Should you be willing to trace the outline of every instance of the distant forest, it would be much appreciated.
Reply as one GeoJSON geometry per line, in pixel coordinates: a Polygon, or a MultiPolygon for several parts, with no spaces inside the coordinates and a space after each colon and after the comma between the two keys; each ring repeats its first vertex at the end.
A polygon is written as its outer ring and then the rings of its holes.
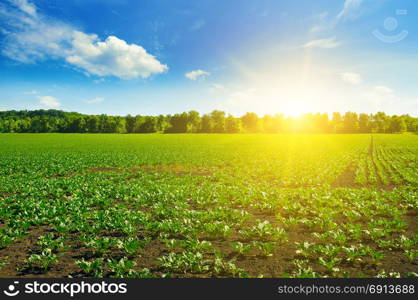
{"type": "Polygon", "coordinates": [[[371,114],[348,112],[344,114],[333,113],[331,118],[326,114],[306,114],[297,118],[287,117],[281,114],[260,116],[254,113],[247,113],[240,117],[235,117],[217,109],[208,114],[200,115],[196,110],[172,115],[146,116],[139,115],[133,116],[129,115],[125,116],[91,115],[55,110],[13,111],[0,111],[0,133],[7,133],[394,133],[411,132],[418,133],[418,119],[408,115],[396,116],[398,115],[389,116],[382,112],[371,114]]]}

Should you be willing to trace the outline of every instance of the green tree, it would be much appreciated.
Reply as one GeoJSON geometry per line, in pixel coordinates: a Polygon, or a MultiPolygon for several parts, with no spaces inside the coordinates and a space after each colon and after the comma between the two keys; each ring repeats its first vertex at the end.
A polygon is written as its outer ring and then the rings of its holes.
{"type": "Polygon", "coordinates": [[[340,113],[333,113],[332,120],[328,120],[328,114],[306,114],[299,118],[285,118],[281,115],[266,115],[260,119],[255,113],[248,113],[238,119],[232,116],[225,117],[224,111],[215,110],[210,114],[205,114],[201,118],[196,110],[173,115],[145,116],[138,115],[134,117],[129,114],[125,117],[101,115],[85,115],[73,112],[66,112],[55,110],[13,111],[0,111],[0,132],[67,132],[90,133],[140,133],[163,132],[184,133],[207,132],[205,133],[222,132],[235,133],[240,132],[257,133],[261,132],[270,133],[284,132],[289,133],[326,133],[331,132],[338,133],[377,132],[381,133],[414,132],[418,132],[418,119],[408,115],[396,116],[389,116],[382,112],[371,115],[348,112],[342,117],[340,113]]]}
{"type": "Polygon", "coordinates": [[[245,132],[250,133],[254,133],[259,132],[259,119],[256,113],[246,113],[245,115],[241,117],[242,124],[245,131],[245,132]]]}
{"type": "Polygon", "coordinates": [[[262,121],[263,132],[268,133],[276,133],[283,132],[284,115],[279,114],[274,116],[268,115],[266,115],[262,118],[261,123],[262,121]]]}
{"type": "Polygon", "coordinates": [[[192,110],[187,113],[187,127],[186,132],[191,133],[195,133],[199,131],[201,119],[198,112],[192,110]]]}
{"type": "Polygon", "coordinates": [[[87,132],[86,131],[86,121],[84,117],[80,116],[75,116],[71,118],[69,123],[68,126],[68,132],[81,133],[87,132]]]}
{"type": "Polygon", "coordinates": [[[93,133],[97,133],[98,131],[98,117],[93,115],[89,116],[85,119],[86,132],[93,133]]]}
{"type": "Polygon", "coordinates": [[[210,115],[206,114],[202,116],[201,121],[201,125],[200,132],[205,133],[212,133],[214,129],[214,123],[210,115]]]}
{"type": "Polygon", "coordinates": [[[238,118],[233,117],[232,115],[228,115],[228,116],[225,121],[225,132],[228,133],[239,133],[242,131],[242,127],[241,120],[238,118]]]}
{"type": "Polygon", "coordinates": [[[373,116],[373,121],[374,123],[373,130],[374,128],[373,132],[384,133],[385,133],[388,131],[390,123],[389,117],[383,112],[379,112],[374,115],[373,116]]]}
{"type": "Polygon", "coordinates": [[[158,132],[165,132],[170,126],[170,124],[166,117],[163,115],[159,115],[157,118],[157,124],[158,132]]]}
{"type": "Polygon", "coordinates": [[[407,127],[405,121],[402,117],[397,116],[393,116],[390,118],[390,122],[388,131],[391,133],[401,133],[406,132],[407,127]]]}
{"type": "Polygon", "coordinates": [[[371,132],[371,121],[370,116],[364,113],[361,113],[359,116],[359,132],[362,133],[367,133],[371,132]]]}
{"type": "Polygon", "coordinates": [[[333,134],[334,133],[341,133],[343,130],[343,119],[340,113],[338,112],[334,112],[332,118],[331,125],[333,134]]]}
{"type": "Polygon", "coordinates": [[[188,115],[185,111],[181,114],[176,114],[169,118],[170,125],[172,125],[165,131],[168,133],[186,133],[188,129],[188,115]]]}
{"type": "Polygon", "coordinates": [[[156,117],[151,116],[147,116],[145,117],[144,118],[144,122],[142,122],[139,128],[139,133],[154,133],[158,131],[158,121],[156,117]]]}
{"type": "Polygon", "coordinates": [[[126,129],[127,133],[133,133],[135,132],[135,128],[136,118],[129,114],[125,117],[126,123],[126,129]]]}
{"type": "Polygon", "coordinates": [[[344,133],[357,133],[359,129],[359,122],[357,113],[351,112],[347,112],[344,114],[343,121],[343,127],[342,129],[344,133]]]}
{"type": "Polygon", "coordinates": [[[211,112],[210,116],[212,120],[213,124],[213,131],[211,132],[218,133],[225,133],[225,122],[226,120],[225,116],[225,112],[219,110],[215,110],[211,112]]]}

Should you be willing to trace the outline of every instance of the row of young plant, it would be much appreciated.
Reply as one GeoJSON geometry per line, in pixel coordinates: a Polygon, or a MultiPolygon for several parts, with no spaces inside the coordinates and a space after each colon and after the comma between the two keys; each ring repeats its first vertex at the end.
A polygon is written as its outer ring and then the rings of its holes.
{"type": "MultiPolygon", "coordinates": [[[[412,185],[400,185],[393,191],[374,189],[331,188],[328,184],[318,186],[316,177],[331,183],[347,164],[368,145],[363,141],[354,147],[330,146],[321,149],[330,151],[328,162],[324,153],[317,159],[311,154],[300,155],[300,161],[295,153],[275,163],[273,150],[264,149],[266,156],[254,157],[254,150],[243,150],[234,154],[224,154],[224,148],[214,149],[211,157],[206,163],[208,168],[216,164],[213,174],[201,176],[138,169],[133,173],[130,169],[88,172],[91,167],[100,167],[86,151],[55,156],[40,166],[45,157],[39,153],[26,156],[10,155],[0,178],[0,266],[7,267],[8,260],[1,256],[1,251],[32,235],[35,229],[45,229],[23,261],[16,266],[17,272],[48,273],[56,269],[70,255],[77,272],[65,276],[120,277],[184,276],[290,276],[294,277],[361,276],[361,270],[367,270],[366,276],[414,276],[413,271],[398,271],[397,266],[387,264],[389,258],[395,255],[399,263],[417,266],[417,236],[408,226],[405,215],[417,213],[416,190],[412,185]],[[260,261],[277,269],[274,273],[261,273],[248,267],[244,262],[250,260],[260,261]],[[294,255],[288,257],[289,264],[283,271],[279,253],[285,249],[292,249],[294,255]],[[143,259],[155,244],[160,245],[153,258],[155,264],[144,264],[143,259]],[[335,147],[347,149],[336,155],[335,147]],[[275,170],[280,165],[286,166],[285,170],[275,170]],[[331,175],[325,173],[332,169],[331,175]]],[[[124,166],[133,154],[113,155],[109,152],[100,154],[104,161],[112,161],[112,165],[101,165],[105,168],[114,165],[124,166]]]]}

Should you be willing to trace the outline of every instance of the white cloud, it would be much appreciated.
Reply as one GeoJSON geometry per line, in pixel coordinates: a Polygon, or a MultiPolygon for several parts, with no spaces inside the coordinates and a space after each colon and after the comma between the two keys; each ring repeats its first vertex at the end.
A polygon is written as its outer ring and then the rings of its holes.
{"type": "Polygon", "coordinates": [[[69,55],[66,57],[66,61],[88,71],[91,74],[102,76],[112,75],[120,78],[127,79],[140,77],[145,78],[149,77],[152,73],[162,73],[167,70],[167,66],[162,64],[153,56],[147,53],[143,47],[133,44],[128,44],[124,41],[114,36],[110,36],[104,41],[100,41],[96,35],[88,35],[82,32],[76,31],[74,33],[72,42],[73,48],[69,55]]]}
{"type": "Polygon", "coordinates": [[[210,75],[210,73],[206,71],[202,70],[198,69],[200,70],[195,70],[187,73],[186,72],[185,77],[191,80],[197,80],[201,78],[205,78],[205,77],[210,75]]]}
{"type": "Polygon", "coordinates": [[[350,19],[352,20],[358,17],[359,13],[359,8],[360,8],[363,1],[364,0],[345,0],[344,6],[340,13],[337,16],[337,20],[345,20],[350,19]]]}
{"type": "Polygon", "coordinates": [[[322,39],[313,40],[303,45],[303,48],[321,48],[328,49],[335,48],[339,47],[342,43],[336,40],[336,39],[335,35],[334,37],[322,39]]]}
{"type": "Polygon", "coordinates": [[[114,76],[124,79],[139,78],[146,78],[154,74],[162,73],[168,70],[167,66],[161,63],[141,46],[134,44],[130,44],[115,36],[109,36],[103,42],[96,34],[87,34],[74,28],[70,25],[37,13],[34,5],[25,0],[13,0],[14,7],[8,7],[0,6],[0,17],[8,28],[2,30],[6,37],[1,53],[12,59],[24,63],[34,63],[41,60],[50,59],[63,59],[68,63],[90,74],[101,76],[114,76]]]}
{"type": "Polygon", "coordinates": [[[88,104],[96,104],[100,103],[104,101],[104,98],[100,97],[95,97],[97,98],[90,99],[85,102],[88,104]]]}
{"type": "Polygon", "coordinates": [[[30,3],[26,0],[9,0],[10,2],[24,12],[33,17],[36,17],[37,13],[36,11],[36,7],[34,4],[30,3]]]}
{"type": "Polygon", "coordinates": [[[310,29],[311,34],[312,33],[327,32],[331,32],[341,22],[349,20],[354,20],[360,16],[364,11],[360,8],[362,8],[363,0],[345,0],[343,7],[339,13],[334,16],[329,16],[328,12],[324,12],[317,14],[312,17],[314,23],[310,29]]]}
{"type": "Polygon", "coordinates": [[[39,103],[48,108],[56,109],[60,107],[61,105],[61,103],[55,97],[51,96],[38,96],[39,102],[39,103]]]}
{"type": "Polygon", "coordinates": [[[357,73],[349,72],[345,72],[339,74],[342,80],[347,83],[355,85],[357,85],[363,82],[363,79],[361,75],[357,73]]]}

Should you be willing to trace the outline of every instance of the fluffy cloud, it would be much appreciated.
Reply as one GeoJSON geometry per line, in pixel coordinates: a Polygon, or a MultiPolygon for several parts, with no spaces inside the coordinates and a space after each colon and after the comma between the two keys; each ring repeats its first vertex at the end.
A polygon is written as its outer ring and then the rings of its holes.
{"type": "Polygon", "coordinates": [[[339,74],[342,80],[347,83],[355,85],[357,85],[363,82],[363,79],[361,75],[356,73],[349,72],[345,72],[339,74]]]}
{"type": "Polygon", "coordinates": [[[55,97],[51,96],[39,96],[38,99],[39,99],[39,103],[44,106],[48,108],[55,109],[59,108],[61,105],[61,103],[55,97]]]}
{"type": "Polygon", "coordinates": [[[313,40],[303,45],[303,48],[322,48],[326,49],[335,48],[339,47],[342,43],[336,40],[336,39],[335,35],[334,37],[322,39],[313,40]]]}
{"type": "Polygon", "coordinates": [[[34,63],[41,60],[50,59],[63,59],[68,63],[90,74],[101,76],[114,76],[124,79],[139,78],[146,78],[152,75],[165,72],[168,68],[142,47],[135,44],[130,44],[115,36],[109,36],[103,42],[96,34],[86,34],[70,25],[37,13],[35,6],[26,0],[10,0],[11,6],[0,5],[0,17],[5,26],[3,30],[5,38],[1,53],[12,59],[24,63],[34,63]]]}
{"type": "Polygon", "coordinates": [[[154,73],[158,74],[167,70],[167,66],[162,64],[153,56],[147,53],[143,47],[133,44],[128,44],[124,41],[114,36],[110,36],[104,41],[100,41],[96,35],[88,35],[82,32],[76,31],[73,35],[72,43],[73,47],[66,59],[66,61],[78,67],[87,71],[91,74],[102,76],[111,75],[125,79],[135,78],[139,77],[146,78],[154,73]]]}
{"type": "Polygon", "coordinates": [[[85,102],[88,104],[96,104],[100,103],[104,101],[104,98],[100,97],[95,97],[97,98],[90,99],[85,102]]]}
{"type": "Polygon", "coordinates": [[[186,72],[185,77],[191,80],[197,80],[201,78],[203,78],[210,75],[210,73],[206,71],[201,70],[199,69],[200,70],[195,70],[187,73],[186,72]]]}

